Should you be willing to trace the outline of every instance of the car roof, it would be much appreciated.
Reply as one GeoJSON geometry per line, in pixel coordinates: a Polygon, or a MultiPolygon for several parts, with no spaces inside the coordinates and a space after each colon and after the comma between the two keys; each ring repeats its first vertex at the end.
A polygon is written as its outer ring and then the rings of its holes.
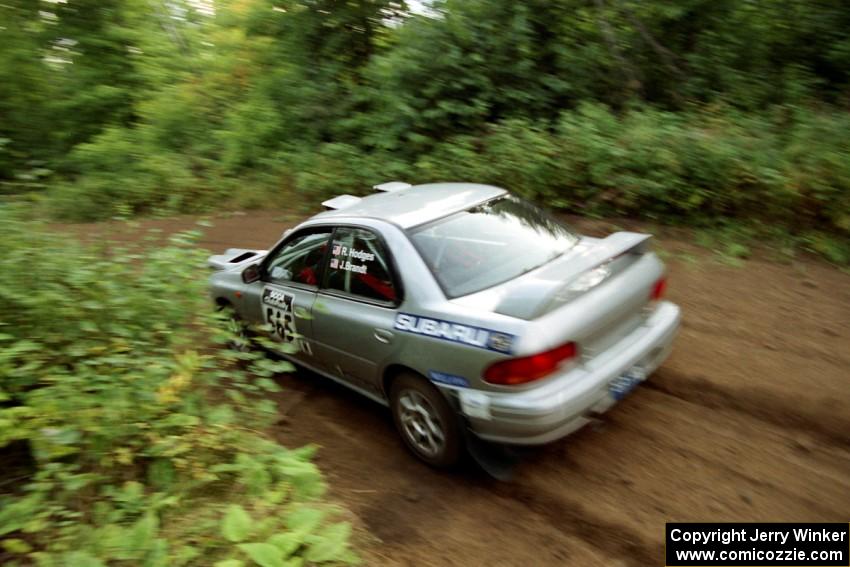
{"type": "Polygon", "coordinates": [[[376,218],[392,222],[405,229],[423,224],[469,208],[493,198],[508,193],[504,189],[490,185],[470,183],[432,183],[413,186],[405,189],[374,194],[364,197],[354,204],[343,208],[326,211],[315,215],[312,219],[331,220],[338,217],[361,217],[376,218]]]}

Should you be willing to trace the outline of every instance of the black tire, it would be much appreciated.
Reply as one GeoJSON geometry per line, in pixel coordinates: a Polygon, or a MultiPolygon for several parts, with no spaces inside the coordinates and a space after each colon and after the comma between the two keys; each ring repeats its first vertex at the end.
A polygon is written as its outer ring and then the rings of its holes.
{"type": "Polygon", "coordinates": [[[390,404],[396,429],[408,449],[421,460],[431,466],[439,468],[449,468],[457,464],[463,455],[464,443],[460,423],[455,413],[444,396],[424,378],[412,373],[403,373],[396,377],[390,388],[390,404]],[[420,406],[421,410],[430,416],[430,422],[423,412],[410,411],[412,401],[420,406]],[[442,443],[438,443],[439,437],[432,426],[436,426],[442,433],[442,443]],[[425,434],[417,435],[418,430],[425,430],[425,434]],[[430,451],[424,447],[431,447],[430,451]]]}

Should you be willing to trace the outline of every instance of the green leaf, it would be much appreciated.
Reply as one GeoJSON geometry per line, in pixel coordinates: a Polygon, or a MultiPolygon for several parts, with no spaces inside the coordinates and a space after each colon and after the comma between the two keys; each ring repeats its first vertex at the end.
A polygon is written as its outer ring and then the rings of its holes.
{"type": "Polygon", "coordinates": [[[282,553],[284,557],[288,557],[298,549],[302,543],[302,539],[299,533],[292,532],[286,532],[273,535],[269,538],[268,542],[278,548],[282,553]]]}
{"type": "Polygon", "coordinates": [[[136,481],[126,481],[120,491],[116,496],[115,499],[125,503],[132,504],[139,503],[144,496],[144,485],[136,481]]]}
{"type": "Polygon", "coordinates": [[[36,493],[31,495],[19,498],[7,504],[0,508],[0,537],[23,528],[37,516],[44,504],[42,495],[36,493]]]}
{"type": "Polygon", "coordinates": [[[152,549],[156,533],[158,529],[158,520],[155,514],[148,513],[135,523],[130,530],[129,536],[129,540],[125,541],[122,550],[114,555],[119,559],[136,559],[142,557],[152,549]]]}
{"type": "Polygon", "coordinates": [[[294,531],[302,534],[306,534],[315,530],[324,518],[325,514],[322,510],[305,506],[301,506],[288,515],[285,522],[288,528],[294,531]]]}
{"type": "Polygon", "coordinates": [[[151,484],[155,487],[164,489],[169,487],[175,481],[176,474],[173,466],[169,459],[160,458],[155,460],[148,466],[148,473],[151,484]]]}
{"type": "Polygon", "coordinates": [[[277,383],[272,380],[268,378],[259,378],[256,382],[257,385],[265,391],[274,393],[283,391],[282,389],[277,383]]]}
{"type": "Polygon", "coordinates": [[[169,549],[168,542],[162,538],[156,538],[153,542],[152,547],[146,555],[143,567],[167,567],[170,565],[169,560],[169,549]]]}
{"type": "Polygon", "coordinates": [[[223,537],[229,541],[236,543],[245,540],[249,533],[251,527],[252,521],[249,515],[241,506],[233,504],[229,506],[221,524],[221,532],[223,537]]]}
{"type": "Polygon", "coordinates": [[[348,540],[351,530],[350,524],[346,522],[341,522],[330,526],[321,532],[317,541],[311,544],[304,557],[309,561],[316,562],[336,561],[342,559],[348,548],[348,540]]]}
{"type": "Polygon", "coordinates": [[[244,561],[237,559],[227,559],[225,560],[217,561],[214,565],[214,567],[244,567],[244,561]]]}
{"type": "Polygon", "coordinates": [[[198,416],[181,413],[175,413],[170,415],[159,423],[161,423],[161,425],[177,427],[190,427],[199,424],[201,420],[198,416]]]}
{"type": "Polygon", "coordinates": [[[28,553],[32,551],[32,547],[25,541],[17,538],[10,538],[2,541],[2,547],[6,550],[11,553],[18,554],[24,554],[28,553]]]}
{"type": "Polygon", "coordinates": [[[188,564],[202,555],[202,550],[195,546],[186,544],[179,547],[172,553],[170,560],[174,565],[184,565],[188,564]]]}
{"type": "Polygon", "coordinates": [[[95,530],[93,539],[98,542],[98,547],[107,558],[111,557],[122,558],[133,558],[131,557],[126,557],[128,554],[126,549],[130,536],[130,530],[133,528],[126,528],[114,523],[109,523],[95,530]]]}
{"type": "Polygon", "coordinates": [[[226,425],[232,423],[234,420],[234,409],[227,405],[221,404],[210,410],[207,416],[207,421],[212,425],[226,425]]]}
{"type": "Polygon", "coordinates": [[[282,554],[278,548],[271,544],[267,543],[247,543],[237,546],[244,552],[258,565],[262,567],[285,567],[282,554]]]}
{"type": "Polygon", "coordinates": [[[101,560],[87,552],[81,551],[76,551],[65,554],[64,559],[64,564],[67,565],[77,567],[105,567],[105,564],[101,560]]]}

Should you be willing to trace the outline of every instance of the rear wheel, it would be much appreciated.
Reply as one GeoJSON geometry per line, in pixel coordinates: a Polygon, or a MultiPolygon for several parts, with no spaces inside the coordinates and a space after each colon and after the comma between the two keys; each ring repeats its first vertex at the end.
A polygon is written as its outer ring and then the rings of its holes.
{"type": "Polygon", "coordinates": [[[390,393],[391,408],[396,427],[405,444],[414,454],[429,465],[442,468],[454,466],[461,459],[463,447],[462,434],[458,420],[444,396],[432,385],[420,376],[410,373],[406,373],[399,376],[393,381],[390,393]]]}

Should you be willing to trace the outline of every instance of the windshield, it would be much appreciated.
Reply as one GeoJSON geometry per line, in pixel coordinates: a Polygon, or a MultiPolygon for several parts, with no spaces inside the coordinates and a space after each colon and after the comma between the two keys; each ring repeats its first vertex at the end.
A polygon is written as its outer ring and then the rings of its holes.
{"type": "Polygon", "coordinates": [[[411,231],[411,239],[450,299],[479,291],[515,278],[548,262],[571,248],[579,240],[567,227],[534,205],[512,196],[505,196],[411,231]]]}

